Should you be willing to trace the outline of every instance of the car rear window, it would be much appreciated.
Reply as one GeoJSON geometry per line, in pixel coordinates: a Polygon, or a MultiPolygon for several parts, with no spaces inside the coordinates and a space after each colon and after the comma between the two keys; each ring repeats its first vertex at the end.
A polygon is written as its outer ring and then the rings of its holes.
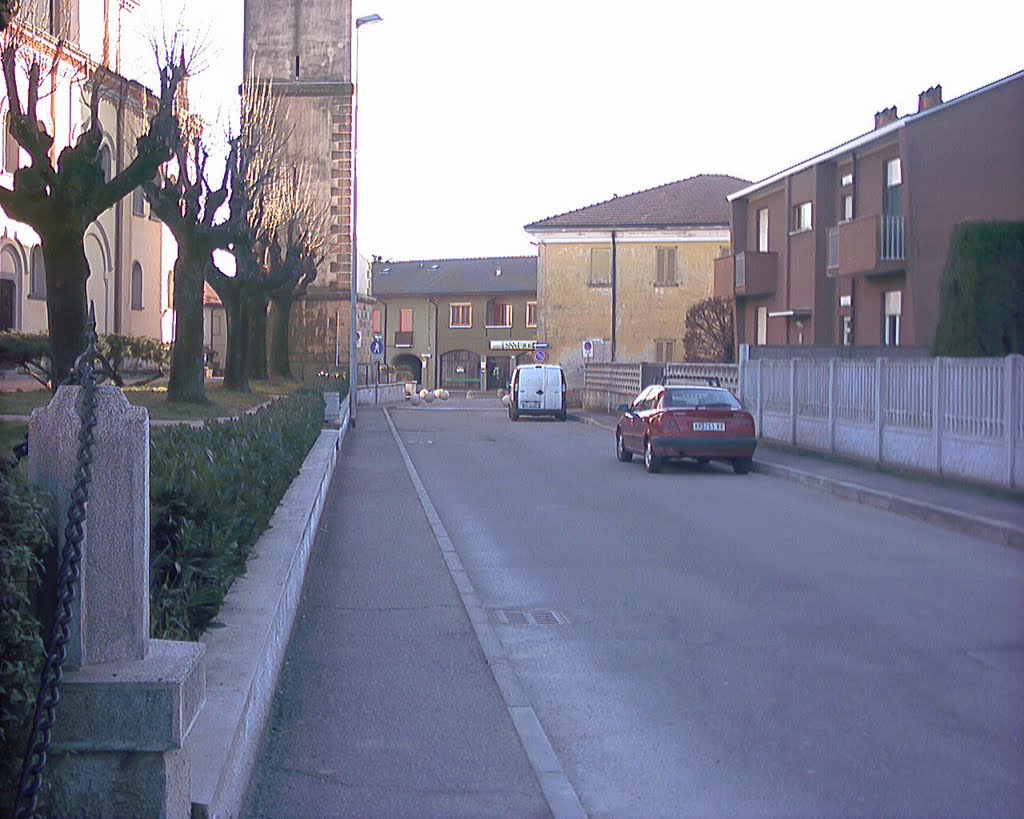
{"type": "Polygon", "coordinates": [[[663,405],[667,408],[687,408],[694,409],[701,408],[738,410],[742,407],[729,391],[721,389],[670,389],[666,389],[663,405]]]}

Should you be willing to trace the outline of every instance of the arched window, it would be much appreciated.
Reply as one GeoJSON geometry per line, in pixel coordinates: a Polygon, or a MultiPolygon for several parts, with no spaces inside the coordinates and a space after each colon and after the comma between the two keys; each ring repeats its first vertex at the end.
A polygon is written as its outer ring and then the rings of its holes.
{"type": "Polygon", "coordinates": [[[112,156],[109,146],[103,145],[100,152],[100,160],[105,182],[109,182],[112,177],[112,156]]]}
{"type": "Polygon", "coordinates": [[[45,263],[41,246],[36,245],[31,251],[30,266],[29,298],[46,298],[45,263]]]}
{"type": "Polygon", "coordinates": [[[11,113],[9,110],[5,115],[3,123],[3,141],[4,149],[3,154],[4,170],[12,173],[20,167],[20,147],[14,137],[10,132],[11,113]]]}
{"type": "Polygon", "coordinates": [[[131,279],[131,308],[138,310],[143,309],[143,272],[140,263],[136,261],[132,264],[131,279]]]}
{"type": "Polygon", "coordinates": [[[20,265],[14,251],[9,247],[4,247],[0,252],[0,331],[17,329],[18,282],[20,275],[20,265]]]}

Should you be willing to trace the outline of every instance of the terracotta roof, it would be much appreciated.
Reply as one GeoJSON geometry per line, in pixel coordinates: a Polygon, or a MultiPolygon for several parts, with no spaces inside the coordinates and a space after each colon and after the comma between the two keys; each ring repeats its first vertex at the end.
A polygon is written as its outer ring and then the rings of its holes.
{"type": "Polygon", "coordinates": [[[599,228],[608,229],[678,227],[689,226],[727,226],[729,222],[729,210],[726,199],[728,195],[750,185],[749,181],[726,175],[701,174],[693,177],[609,200],[525,225],[527,232],[550,229],[599,228]]]}
{"type": "Polygon", "coordinates": [[[535,293],[537,288],[537,257],[493,257],[485,258],[374,262],[372,266],[373,295],[381,297],[404,295],[450,295],[535,293]]]}

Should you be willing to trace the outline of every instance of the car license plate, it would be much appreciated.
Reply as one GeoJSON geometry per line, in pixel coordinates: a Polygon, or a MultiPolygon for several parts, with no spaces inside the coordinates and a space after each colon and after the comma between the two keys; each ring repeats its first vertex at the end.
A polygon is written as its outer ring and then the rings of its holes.
{"type": "Polygon", "coordinates": [[[693,431],[725,431],[725,426],[724,422],[693,422],[692,427],[693,431]]]}
{"type": "Polygon", "coordinates": [[[541,404],[539,401],[523,401],[521,406],[525,409],[536,409],[540,408],[541,404]]]}

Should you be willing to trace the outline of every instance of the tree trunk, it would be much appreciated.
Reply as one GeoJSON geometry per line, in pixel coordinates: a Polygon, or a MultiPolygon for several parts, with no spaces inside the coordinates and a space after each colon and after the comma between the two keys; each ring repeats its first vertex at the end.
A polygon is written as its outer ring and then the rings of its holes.
{"type": "Polygon", "coordinates": [[[195,260],[186,258],[180,251],[174,270],[174,342],[172,350],[168,390],[168,400],[201,404],[206,402],[204,375],[203,316],[202,297],[207,259],[195,260]]]}
{"type": "Polygon", "coordinates": [[[268,299],[262,288],[257,285],[250,289],[249,296],[249,377],[258,380],[265,380],[269,379],[267,356],[267,319],[268,299]]]}
{"type": "Polygon", "coordinates": [[[41,237],[44,257],[47,292],[47,315],[50,338],[52,362],[51,388],[54,392],[71,371],[77,357],[85,350],[85,335],[88,322],[88,308],[86,283],[89,273],[82,235],[59,231],[41,237]],[[63,332],[54,332],[52,328],[62,328],[63,332]]]}
{"type": "Polygon", "coordinates": [[[246,393],[250,392],[247,369],[248,345],[249,334],[244,301],[243,289],[238,282],[231,280],[229,284],[222,281],[214,286],[225,308],[227,328],[227,346],[224,373],[224,389],[236,392],[246,393]]]}
{"type": "Polygon", "coordinates": [[[295,298],[289,293],[272,297],[270,303],[270,331],[269,370],[271,375],[290,380],[294,378],[290,369],[289,354],[289,329],[290,311],[295,298]]]}

